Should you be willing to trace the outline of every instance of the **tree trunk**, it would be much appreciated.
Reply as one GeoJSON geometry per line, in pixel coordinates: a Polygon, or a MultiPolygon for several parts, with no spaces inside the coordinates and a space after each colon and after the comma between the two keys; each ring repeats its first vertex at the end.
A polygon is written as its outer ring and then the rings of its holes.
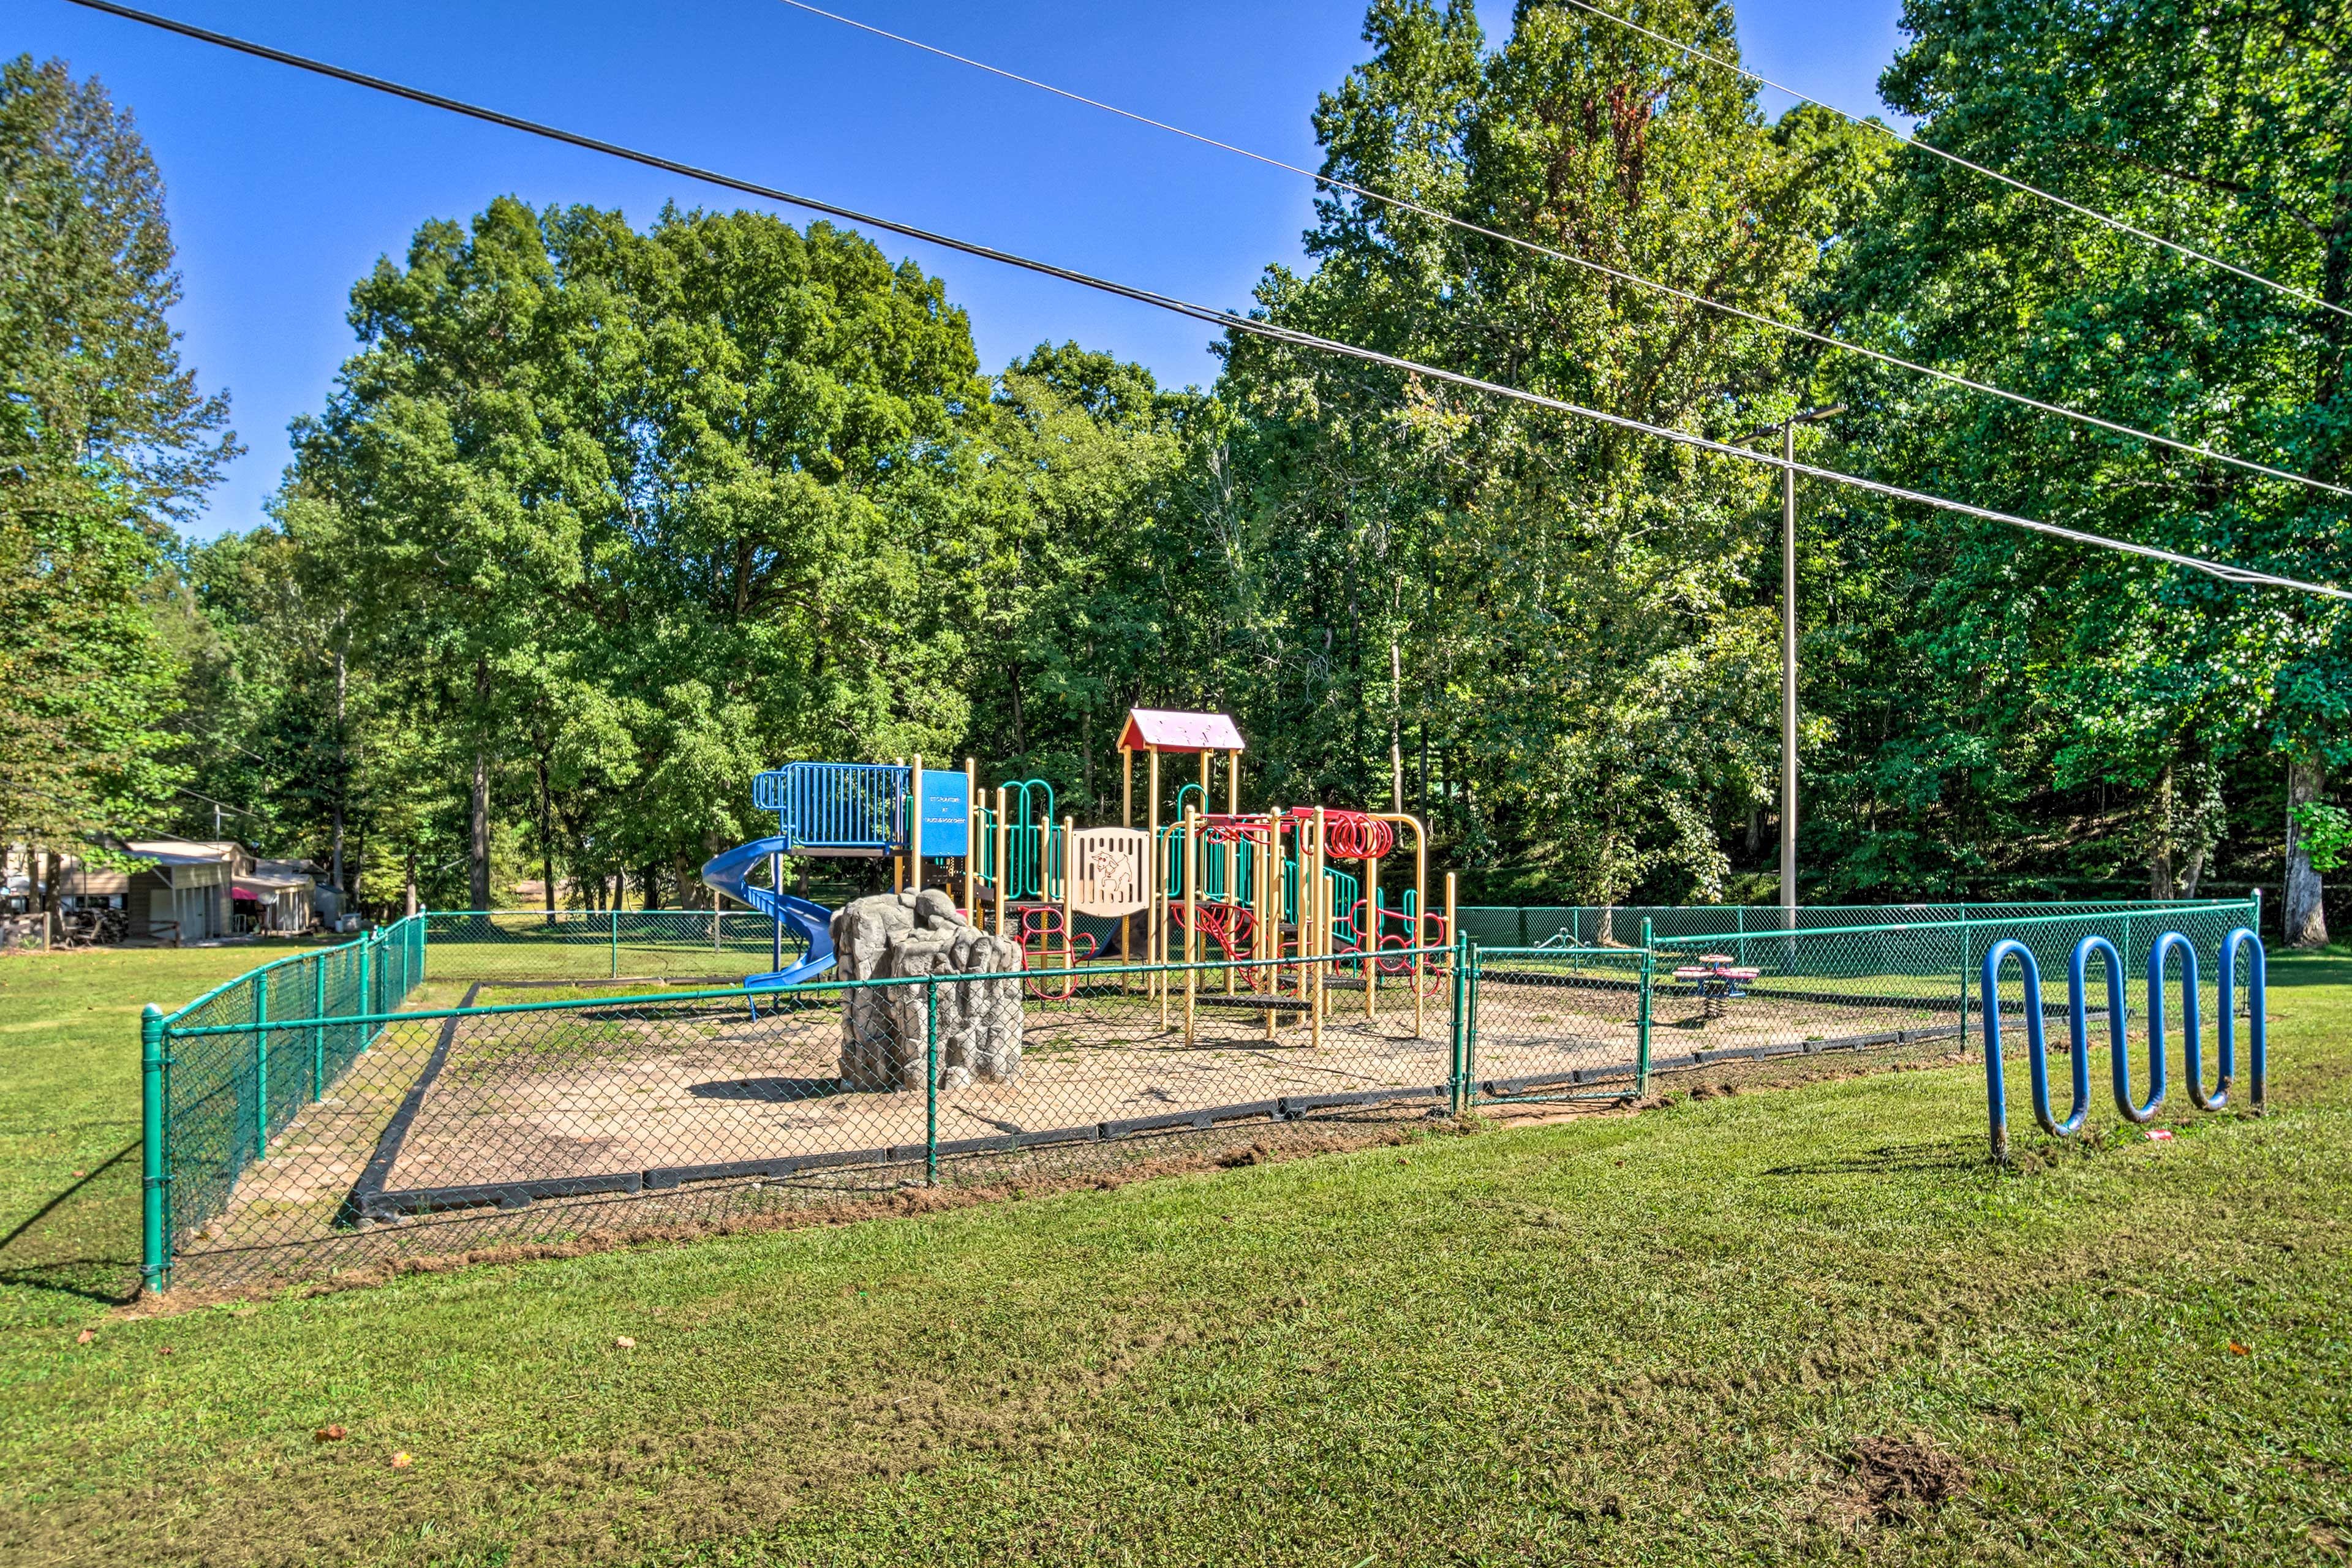
{"type": "Polygon", "coordinates": [[[656,868],[652,863],[646,863],[640,867],[640,883],[642,897],[642,908],[649,910],[660,908],[656,868]]]}
{"type": "Polygon", "coordinates": [[[1390,639],[1391,688],[1390,698],[1390,761],[1391,811],[1400,814],[1404,811],[1403,759],[1402,734],[1402,659],[1400,640],[1392,634],[1390,639]]]}
{"type": "Polygon", "coordinates": [[[1025,760],[1026,752],[1022,697],[1021,668],[1017,662],[1010,667],[1010,702],[1014,752],[1025,760]]]}
{"type": "MultiPolygon", "coordinates": [[[[488,788],[487,735],[478,739],[474,760],[470,804],[469,894],[474,910],[487,910],[491,907],[489,837],[488,820],[488,788]]],[[[476,685],[476,723],[488,729],[489,678],[486,660],[478,659],[476,685]]]]}
{"type": "Polygon", "coordinates": [[[2314,869],[2293,814],[2296,807],[2316,801],[2324,786],[2324,771],[2317,762],[2291,757],[2288,771],[2284,887],[2282,901],[2283,931],[2286,944],[2296,947],[2326,946],[2328,938],[2323,903],[2323,884],[2320,875],[2314,869]]]}
{"type": "Polygon", "coordinates": [[[345,732],[345,714],[347,689],[347,659],[342,647],[337,647],[334,662],[335,686],[334,715],[336,752],[336,773],[332,826],[330,886],[341,895],[346,889],[344,832],[345,812],[349,777],[349,761],[345,732]]]}
{"type": "Polygon", "coordinates": [[[539,739],[536,760],[540,801],[540,846],[541,856],[544,911],[551,916],[556,909],[555,889],[551,862],[551,816],[545,741],[543,734],[539,739]]]}
{"type": "Polygon", "coordinates": [[[2169,900],[2179,897],[2175,877],[2175,797],[2173,767],[2168,762],[2161,773],[2150,804],[2150,899],[2169,900]]]}
{"type": "Polygon", "coordinates": [[[489,835],[487,817],[488,787],[486,749],[478,747],[474,759],[470,800],[469,850],[469,895],[472,909],[485,911],[490,908],[489,835]]]}
{"type": "Polygon", "coordinates": [[[418,911],[419,906],[417,893],[415,853],[412,849],[406,858],[404,882],[404,915],[414,917],[418,911]]]}

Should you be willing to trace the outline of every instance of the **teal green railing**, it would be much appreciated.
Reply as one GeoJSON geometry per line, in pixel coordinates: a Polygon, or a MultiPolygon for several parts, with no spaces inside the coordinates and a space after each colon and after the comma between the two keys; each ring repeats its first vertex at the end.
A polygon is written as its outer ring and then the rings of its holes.
{"type": "Polygon", "coordinates": [[[425,980],[427,954],[426,918],[419,914],[365,933],[349,943],[291,954],[231,980],[168,1015],[151,1004],[142,1014],[142,1279],[151,1290],[168,1285],[173,1237],[225,1211],[240,1180],[304,1109],[325,1098],[348,1067],[373,1044],[384,1026],[383,1016],[394,1011],[425,980]]]}
{"type": "MultiPolygon", "coordinates": [[[[1654,913],[1633,917],[1621,943],[1486,943],[1467,921],[1444,948],[1397,950],[1396,959],[1446,966],[1443,1007],[1450,1032],[1442,1096],[1454,1110],[1524,1100],[1613,1099],[1647,1093],[1654,1075],[1895,1039],[2002,1045],[2001,1019],[2038,1019],[2043,1001],[1984,956],[2019,954],[2056,974],[2089,936],[2111,942],[2128,975],[2179,932],[2204,973],[2221,975],[2217,1017],[2224,1077],[2234,1068],[2235,957],[2259,926],[2259,900],[2106,906],[1971,906],[1822,912],[1795,929],[1755,930],[1755,911],[1680,911],[1670,935],[1654,913]]],[[[142,1016],[143,1276],[152,1290],[169,1287],[177,1242],[228,1213],[260,1162],[284,1156],[287,1131],[312,1106],[331,1098],[393,1020],[577,1010],[578,999],[418,1011],[411,1002],[429,973],[441,981],[511,973],[603,979],[628,955],[652,955],[676,979],[739,947],[765,961],[772,923],[758,916],[686,911],[511,911],[416,915],[341,945],[301,952],[233,979],[170,1015],[152,1006],[142,1016]]],[[[1197,964],[1091,964],[1086,973],[1101,980],[1236,967],[1210,960],[1197,964]]],[[[927,1166],[958,1148],[937,1143],[936,1084],[926,1110],[927,1166]]],[[[808,998],[895,981],[822,982],[789,989],[808,998]]],[[[737,986],[660,992],[666,1002],[740,996],[737,986]]],[[[2135,981],[2108,1013],[2147,1008],[2149,989],[2135,981]]],[[[2249,1005],[2262,1005],[2259,944],[2249,947],[2249,1005]]],[[[2259,1031],[2252,1038],[2257,1081],[2265,1065],[2259,1031]]],[[[927,981],[926,1011],[939,1005],[937,983],[927,981]]],[[[1330,959],[1335,976],[1354,958],[1330,959]]]]}

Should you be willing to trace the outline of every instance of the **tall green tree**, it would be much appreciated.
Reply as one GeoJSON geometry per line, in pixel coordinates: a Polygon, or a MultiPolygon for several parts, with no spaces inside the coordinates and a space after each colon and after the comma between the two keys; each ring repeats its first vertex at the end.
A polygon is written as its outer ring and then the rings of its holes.
{"type": "MultiPolygon", "coordinates": [[[[1391,736],[1427,734],[1443,779],[1436,809],[1467,858],[1529,860],[1555,897],[1718,896],[1727,865],[1723,833],[1766,792],[1774,654],[1770,612],[1757,592],[1773,536],[1763,488],[1748,471],[1607,427],[1237,338],[1229,348],[1228,394],[1262,423],[1256,505],[1273,514],[1245,568],[1286,606],[1245,616],[1286,709],[1268,717],[1297,738],[1300,783],[1357,797],[1383,795],[1391,736]]],[[[1373,56],[1318,111],[1328,175],[1762,314],[1790,317],[1873,163],[1870,143],[1818,115],[1769,126],[1743,82],[1569,6],[1521,4],[1506,43],[1490,49],[1469,5],[1376,0],[1365,26],[1373,56]]],[[[1789,411],[1802,392],[1803,367],[1770,331],[1392,206],[1341,194],[1322,202],[1309,277],[1270,271],[1259,300],[1273,320],[1584,404],[1727,439],[1789,411]]],[[[1681,0],[1645,12],[1646,26],[1736,56],[1729,6],[1681,0]]]]}
{"type": "Polygon", "coordinates": [[[944,559],[967,557],[954,490],[965,430],[988,405],[964,322],[933,279],[823,223],[803,233],[765,215],[667,212],[643,234],[613,213],[498,202],[468,226],[427,224],[400,267],[386,261],[354,291],[352,321],[363,342],[324,414],[298,429],[298,460],[281,507],[287,531],[319,580],[341,584],[353,647],[378,698],[411,716],[402,731],[463,741],[467,901],[492,903],[499,818],[525,829],[551,889],[559,851],[574,880],[634,873],[646,900],[699,895],[693,868],[750,824],[750,774],[787,756],[945,752],[967,724],[959,623],[936,591],[944,559]]]}
{"type": "MultiPolygon", "coordinates": [[[[2125,790],[2145,802],[2139,844],[2158,895],[2210,854],[2216,768],[2284,767],[2291,800],[2314,796],[2325,768],[2346,761],[2352,621],[2328,602],[2224,585],[2200,575],[1946,518],[1907,519],[1908,629],[1897,641],[1919,676],[1885,746],[1950,784],[1950,796],[2021,796],[2022,780],[2042,773],[2054,790],[2125,790]]],[[[1924,140],[2343,305],[2352,304],[2352,80],[2342,0],[2216,7],[2147,0],[2060,9],[2001,0],[1913,0],[1904,18],[1911,38],[1881,86],[1924,140]]],[[[1944,366],[2107,417],[2340,481],[2352,428],[2345,371],[2352,321],[1927,156],[1912,154],[1835,268],[1832,310],[1861,334],[1944,366]]],[[[1838,368],[1861,462],[1979,502],[2155,544],[2320,580],[2347,579],[2342,500],[1850,363],[1838,368]]],[[[2324,938],[2317,880],[2289,837],[2286,927],[2298,941],[2324,938]]]]}
{"type": "Polygon", "coordinates": [[[181,358],[168,313],[180,296],[160,176],[131,122],[94,79],[75,81],[62,63],[19,57],[0,69],[0,364],[7,394],[0,399],[0,836],[58,847],[152,810],[169,787],[164,718],[173,696],[172,659],[153,624],[159,548],[197,503],[236,450],[224,395],[204,393],[181,358]]]}

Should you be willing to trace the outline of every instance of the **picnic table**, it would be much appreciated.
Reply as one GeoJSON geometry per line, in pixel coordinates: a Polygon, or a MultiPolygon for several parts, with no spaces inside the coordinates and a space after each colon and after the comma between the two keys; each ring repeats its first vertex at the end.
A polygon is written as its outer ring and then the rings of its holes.
{"type": "Polygon", "coordinates": [[[1689,984],[1703,1003],[1702,1018],[1721,1017],[1727,1001],[1746,995],[1745,986],[1759,978],[1759,969],[1738,965],[1735,955],[1720,953],[1700,954],[1695,963],[1677,967],[1672,972],[1675,982],[1689,984]]]}

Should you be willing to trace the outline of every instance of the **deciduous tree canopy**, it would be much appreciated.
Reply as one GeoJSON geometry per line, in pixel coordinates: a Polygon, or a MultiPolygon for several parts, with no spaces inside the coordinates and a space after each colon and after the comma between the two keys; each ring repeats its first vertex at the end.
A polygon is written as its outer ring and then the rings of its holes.
{"type": "MultiPolygon", "coordinates": [[[[1779,502],[1771,471],[1255,338],[1228,341],[1214,387],[1174,393],[1108,354],[1049,343],[988,376],[942,284],[852,233],[754,214],[668,211],[640,230],[614,213],[496,202],[467,224],[431,223],[352,291],[357,352],[299,446],[270,527],[192,554],[191,724],[241,738],[219,776],[309,846],[352,832],[371,895],[483,903],[524,866],[589,898],[692,896],[695,863],[752,830],[749,775],[792,757],[980,756],[987,777],[1045,776],[1081,818],[1116,811],[1116,725],[1131,703],[1229,708],[1250,737],[1260,798],[1358,805],[1401,790],[1483,895],[1587,901],[1771,896],[1760,829],[1777,809],[1779,502]]],[[[1745,79],[1576,7],[1525,0],[1493,36],[1466,2],[1373,0],[1364,60],[1314,109],[1328,176],[1720,303],[2305,473],[2344,476],[2348,321],[1806,108],[1768,117],[1745,79]]],[[[1800,529],[1806,896],[1858,898],[2143,885],[2158,893],[2284,872],[2315,930],[2317,878],[2280,847],[2287,814],[2346,760],[2347,621],[2328,605],[1809,486],[1800,529]]],[[[1801,408],[1846,405],[1801,438],[1823,461],[1982,504],[2311,578],[2347,580],[2340,499],[2035,414],[1328,185],[1299,266],[1265,273],[1255,308],[1284,324],[1728,441],[1767,442],[1801,408]]],[[[2227,13],[2146,0],[2056,12],[2008,0],[1916,0],[1885,89],[1927,140],[2340,304],[2352,300],[2352,157],[2342,0],[2227,13]]],[[[167,358],[153,413],[107,436],[122,506],[160,519],[203,473],[210,414],[167,358]]],[[[1654,0],[1636,12],[1653,32],[1736,58],[1735,16],[1724,0],[1654,0]]]]}

